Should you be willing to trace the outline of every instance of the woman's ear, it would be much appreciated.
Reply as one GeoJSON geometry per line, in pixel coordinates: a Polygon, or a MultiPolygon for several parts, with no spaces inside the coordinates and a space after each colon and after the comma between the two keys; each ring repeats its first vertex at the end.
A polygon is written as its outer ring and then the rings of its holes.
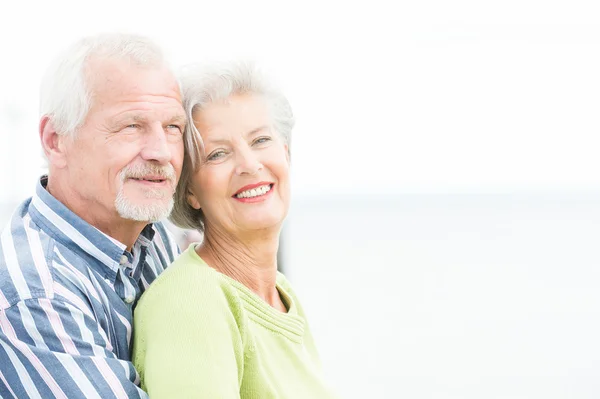
{"type": "Polygon", "coordinates": [[[193,208],[198,210],[201,209],[201,206],[198,200],[191,190],[188,189],[187,201],[189,205],[193,208]]]}

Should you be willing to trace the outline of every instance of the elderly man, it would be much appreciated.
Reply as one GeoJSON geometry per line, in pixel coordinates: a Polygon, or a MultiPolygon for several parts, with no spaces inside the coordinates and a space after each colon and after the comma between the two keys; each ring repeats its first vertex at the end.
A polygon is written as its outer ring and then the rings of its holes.
{"type": "Polygon", "coordinates": [[[138,388],[139,376],[130,361],[130,345],[132,333],[132,310],[141,293],[173,260],[179,250],[161,223],[151,223],[168,216],[173,204],[173,195],[183,161],[183,131],[186,123],[178,84],[157,46],[146,38],[129,35],[103,35],[82,40],[73,46],[49,71],[42,85],[40,136],[50,173],[39,180],[34,195],[19,207],[1,235],[0,256],[0,396],[23,398],[134,398],[147,396],[138,388]]]}

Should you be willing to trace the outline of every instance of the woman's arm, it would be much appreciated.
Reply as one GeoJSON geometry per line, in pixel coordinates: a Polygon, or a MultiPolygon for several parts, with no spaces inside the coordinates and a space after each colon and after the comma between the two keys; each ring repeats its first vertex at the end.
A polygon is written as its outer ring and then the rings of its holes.
{"type": "Polygon", "coordinates": [[[242,313],[234,294],[221,287],[219,280],[213,273],[203,270],[199,275],[171,276],[152,287],[141,300],[135,311],[133,361],[142,378],[142,386],[152,399],[171,398],[239,398],[240,385],[243,372],[244,342],[240,325],[242,313]]]}

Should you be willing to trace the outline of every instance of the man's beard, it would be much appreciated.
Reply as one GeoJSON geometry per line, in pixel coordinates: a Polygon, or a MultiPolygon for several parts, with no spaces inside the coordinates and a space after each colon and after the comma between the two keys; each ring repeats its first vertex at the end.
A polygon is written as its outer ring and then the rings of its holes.
{"type": "Polygon", "coordinates": [[[115,202],[115,206],[118,213],[122,218],[138,221],[147,222],[154,222],[169,216],[174,204],[173,196],[175,188],[175,173],[172,165],[164,166],[158,165],[151,163],[140,165],[128,166],[120,172],[120,185],[115,202]],[[171,188],[168,193],[164,188],[146,189],[144,193],[146,198],[155,200],[148,203],[141,204],[137,204],[125,195],[124,190],[124,184],[127,179],[132,178],[141,178],[147,175],[159,176],[169,181],[171,188]]]}

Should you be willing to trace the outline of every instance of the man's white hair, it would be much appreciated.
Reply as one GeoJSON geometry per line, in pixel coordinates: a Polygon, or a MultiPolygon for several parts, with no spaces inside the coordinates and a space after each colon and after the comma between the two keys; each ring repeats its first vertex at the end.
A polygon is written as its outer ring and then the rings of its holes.
{"type": "Polygon", "coordinates": [[[105,34],[84,38],[75,43],[50,65],[42,81],[40,96],[40,112],[42,116],[48,116],[52,122],[58,134],[75,136],[79,127],[84,123],[91,106],[93,94],[90,87],[89,78],[93,76],[93,71],[89,71],[89,61],[93,58],[100,58],[122,60],[126,60],[142,67],[158,67],[166,65],[163,53],[158,45],[148,38],[137,35],[116,33],[118,34],[105,34]]]}

